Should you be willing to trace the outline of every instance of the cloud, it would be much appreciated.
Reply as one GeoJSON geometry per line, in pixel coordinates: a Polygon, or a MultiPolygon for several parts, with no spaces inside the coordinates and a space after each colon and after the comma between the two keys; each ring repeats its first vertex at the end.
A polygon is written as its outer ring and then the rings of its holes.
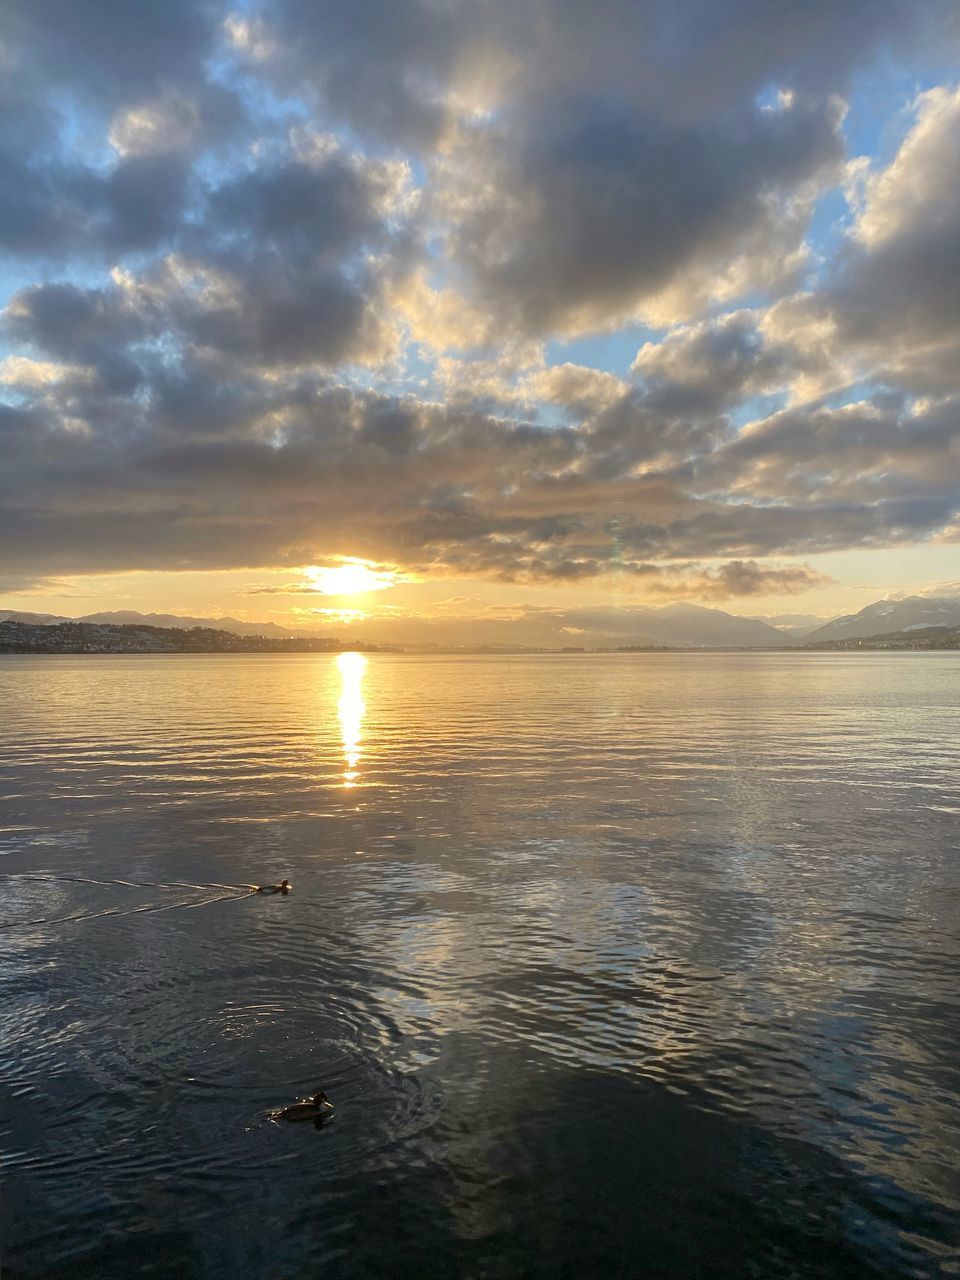
{"type": "Polygon", "coordinates": [[[217,5],[205,0],[167,0],[161,5],[131,6],[123,0],[72,0],[68,5],[55,0],[6,0],[0,20],[0,31],[7,56],[13,66],[27,75],[73,88],[85,98],[110,102],[162,88],[172,81],[195,82],[203,79],[205,60],[213,50],[217,35],[217,5]]]}
{"type": "Polygon", "coordinates": [[[743,398],[781,390],[792,375],[791,363],[795,353],[764,338],[758,328],[759,314],[749,311],[735,311],[712,320],[674,326],[661,341],[649,341],[639,349],[631,371],[643,380],[648,395],[660,405],[685,414],[717,413],[739,403],[743,398]]]}
{"type": "Polygon", "coordinates": [[[865,172],[859,199],[861,207],[853,232],[855,239],[869,251],[874,251],[904,236],[934,229],[956,216],[949,207],[960,172],[960,145],[957,138],[957,127],[960,120],[960,91],[939,87],[920,94],[913,104],[916,120],[890,164],[879,172],[865,172]]]}
{"type": "Polygon", "coordinates": [[[921,94],[914,103],[914,124],[887,168],[868,173],[862,185],[861,205],[844,269],[827,290],[820,306],[831,313],[841,341],[883,375],[923,394],[956,388],[955,374],[960,353],[960,310],[957,306],[957,286],[960,279],[960,206],[955,196],[960,182],[960,89],[940,88],[921,94]]]}
{"type": "Polygon", "coordinates": [[[261,13],[177,0],[134,13],[129,4],[10,0],[0,16],[0,244],[18,260],[3,319],[0,543],[14,579],[126,569],[298,566],[357,555],[409,572],[569,585],[608,581],[637,596],[718,599],[804,590],[819,583],[816,567],[795,562],[821,552],[955,537],[960,507],[957,432],[960,92],[948,85],[920,94],[903,122],[904,138],[887,162],[846,156],[844,96],[889,44],[917,70],[956,46],[949,5],[878,0],[784,6],[760,0],[604,0],[599,9],[563,0],[475,5],[414,0],[279,0],[261,13]],[[817,242],[819,196],[844,183],[852,212],[838,252],[817,242]],[[650,323],[631,366],[618,325],[650,323]],[[587,342],[570,350],[559,339],[610,334],[608,368],[587,342]]]}
{"type": "Polygon", "coordinates": [[[732,561],[716,569],[708,569],[701,574],[692,576],[678,585],[667,585],[660,593],[674,598],[692,598],[711,601],[720,601],[758,595],[797,594],[828,584],[832,579],[807,565],[763,566],[751,561],[732,561]]]}
{"type": "Polygon", "coordinates": [[[890,403],[883,394],[873,400],[854,402],[839,408],[818,407],[805,410],[785,410],[754,424],[704,465],[704,472],[733,491],[761,499],[876,502],[910,498],[940,497],[947,502],[960,489],[960,417],[956,401],[917,411],[910,403],[890,403]]]}
{"type": "MultiPolygon", "coordinates": [[[[337,261],[360,246],[383,243],[388,233],[384,217],[401,208],[410,174],[405,165],[374,161],[340,151],[335,145],[324,148],[312,163],[293,155],[282,163],[266,166],[226,183],[211,195],[208,217],[226,234],[238,236],[247,242],[265,244],[288,260],[320,259],[337,261]]],[[[305,139],[294,135],[301,148],[305,139]]]]}
{"type": "Polygon", "coordinates": [[[430,143],[443,127],[445,112],[438,88],[450,79],[458,48],[465,44],[463,28],[471,24],[465,7],[437,6],[422,0],[358,0],[347,6],[336,0],[278,0],[255,35],[249,26],[234,26],[234,47],[266,65],[283,83],[292,79],[317,96],[325,108],[345,117],[355,127],[409,143],[430,143]]]}
{"type": "MultiPolygon", "coordinates": [[[[77,354],[96,361],[111,343],[115,362],[130,362],[135,342],[162,340],[266,366],[384,360],[396,342],[396,329],[380,306],[381,286],[367,254],[390,239],[389,225],[405,195],[406,173],[401,167],[344,154],[334,148],[310,165],[290,156],[261,172],[229,181],[212,191],[206,201],[207,219],[203,232],[191,234],[189,249],[153,259],[138,271],[116,268],[111,283],[94,289],[65,284],[38,285],[22,291],[9,303],[5,317],[11,334],[21,343],[72,358],[77,354]]],[[[169,211],[163,200],[153,200],[155,181],[164,180],[168,193],[182,171],[178,157],[148,155],[127,161],[122,172],[137,170],[115,188],[115,204],[125,226],[121,246],[163,239],[169,211]]]]}
{"type": "MultiPolygon", "coordinates": [[[[391,562],[411,572],[570,583],[608,576],[641,591],[655,590],[663,562],[728,557],[735,561],[908,541],[947,526],[960,505],[955,413],[941,405],[922,414],[888,405],[782,411],[741,434],[713,442],[643,404],[642,392],[632,392],[630,418],[620,400],[580,424],[561,429],[497,417],[471,408],[361,391],[305,371],[234,374],[201,356],[177,369],[143,360],[133,402],[107,340],[120,322],[100,300],[83,299],[70,324],[53,325],[52,337],[74,362],[13,365],[30,402],[0,419],[5,445],[6,535],[39,573],[179,566],[224,567],[310,564],[334,553],[391,562]]],[[[697,582],[704,598],[806,587],[814,579],[773,567],[736,565],[697,582]]],[[[684,583],[668,579],[670,589],[684,594],[684,583]]]]}
{"type": "Polygon", "coordinates": [[[188,140],[195,145],[225,139],[244,117],[236,94],[207,80],[204,63],[218,39],[213,5],[176,0],[141,11],[119,0],[81,0],[64,6],[56,0],[10,1],[0,14],[3,83],[0,99],[0,246],[8,253],[61,260],[69,254],[108,259],[117,254],[149,250],[176,237],[185,213],[191,175],[188,163],[177,155],[188,140]],[[110,140],[115,146],[109,161],[103,153],[110,140]]]}
{"type": "Polygon", "coordinates": [[[528,397],[561,406],[566,409],[576,418],[589,418],[617,403],[630,392],[630,384],[608,372],[567,362],[546,368],[528,376],[525,381],[525,389],[528,397]]]}
{"type": "Polygon", "coordinates": [[[258,22],[232,15],[227,24],[234,49],[258,71],[314,95],[324,111],[343,117],[351,127],[431,156],[429,208],[449,255],[451,279],[440,287],[418,281],[406,304],[422,329],[440,307],[459,332],[452,340],[488,341],[508,327],[531,335],[608,327],[624,316],[641,315],[660,323],[684,317],[706,303],[782,286],[808,262],[804,236],[815,199],[842,159],[839,99],[851,73],[891,40],[918,54],[956,37],[946,3],[905,6],[897,0],[806,5],[803,16],[753,0],[725,4],[607,1],[588,17],[565,0],[545,0],[533,5],[435,6],[419,0],[366,0],[354,5],[283,0],[258,22]],[[789,85],[775,110],[756,103],[771,84],[789,85]]]}
{"type": "Polygon", "coordinates": [[[753,596],[780,595],[795,595],[833,582],[831,578],[807,565],[761,565],[754,561],[732,561],[717,567],[703,568],[695,564],[669,565],[622,560],[614,566],[604,560],[531,558],[503,574],[509,581],[523,583],[559,583],[585,581],[600,576],[617,576],[637,579],[639,593],[648,599],[689,600],[716,602],[753,596]]]}
{"type": "Polygon", "coordinates": [[[876,50],[892,43],[906,57],[941,51],[957,34],[950,0],[934,0],[908,5],[899,0],[850,0],[843,5],[817,0],[798,10],[757,0],[649,0],[640,7],[632,0],[603,0],[587,9],[569,0],[436,5],[424,0],[360,0],[346,7],[334,0],[278,0],[259,19],[232,13],[224,25],[231,48],[253,69],[315,95],[325,111],[345,117],[354,129],[410,146],[430,147],[458,123],[482,123],[506,104],[542,102],[547,97],[577,99],[603,84],[610,96],[645,110],[655,109],[674,121],[709,120],[751,101],[772,82],[823,95],[843,89],[852,70],[870,60],[876,50]]]}
{"type": "Polygon", "coordinates": [[[3,147],[0,140],[0,246],[9,253],[29,257],[59,257],[65,254],[99,257],[150,249],[176,238],[188,194],[189,170],[179,157],[168,154],[143,154],[123,158],[106,172],[66,164],[54,158],[41,167],[28,158],[25,147],[3,147]]]}
{"type": "Polygon", "coordinates": [[[766,264],[768,256],[780,262],[798,248],[805,226],[780,215],[788,192],[822,180],[840,163],[839,110],[831,103],[797,105],[771,114],[755,110],[727,124],[674,127],[661,119],[601,100],[549,103],[527,121],[504,120],[500,136],[468,135],[446,163],[439,202],[457,215],[450,251],[486,306],[525,333],[575,333],[609,326],[614,320],[636,316],[658,321],[681,318],[699,305],[729,292],[723,273],[740,268],[739,292],[772,282],[766,264]]]}
{"type": "Polygon", "coordinates": [[[229,140],[246,122],[246,114],[239,97],[222,86],[207,84],[191,91],[166,88],[156,98],[139,100],[118,110],[110,121],[108,137],[111,147],[123,158],[195,150],[229,140]]]}

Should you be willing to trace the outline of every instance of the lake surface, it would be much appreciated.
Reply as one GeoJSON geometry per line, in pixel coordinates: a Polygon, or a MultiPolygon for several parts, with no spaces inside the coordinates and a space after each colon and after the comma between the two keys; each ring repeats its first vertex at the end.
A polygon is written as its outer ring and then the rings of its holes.
{"type": "Polygon", "coordinates": [[[336,656],[10,657],[0,659],[0,1232],[4,1278],[469,1278],[924,1277],[960,1275],[960,658],[957,653],[486,656],[336,656]],[[337,1106],[325,1127],[273,1123],[266,1114],[322,1084],[337,1106]],[[289,876],[289,898],[244,896],[243,885],[289,876]]]}

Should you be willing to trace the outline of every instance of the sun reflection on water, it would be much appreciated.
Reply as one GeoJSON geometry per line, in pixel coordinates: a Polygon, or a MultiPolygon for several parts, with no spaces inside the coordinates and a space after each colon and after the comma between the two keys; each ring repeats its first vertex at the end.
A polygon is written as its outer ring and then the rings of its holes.
{"type": "Polygon", "coordinates": [[[345,787],[355,787],[361,755],[360,747],[362,726],[366,708],[362,693],[362,684],[367,662],[366,657],[360,653],[346,652],[338,655],[337,664],[341,675],[342,689],[338,707],[345,763],[343,778],[345,787]]]}

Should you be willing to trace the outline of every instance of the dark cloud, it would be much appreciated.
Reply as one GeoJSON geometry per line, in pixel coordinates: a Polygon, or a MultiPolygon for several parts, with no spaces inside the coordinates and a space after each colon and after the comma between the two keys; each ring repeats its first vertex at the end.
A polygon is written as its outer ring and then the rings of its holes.
{"type": "Polygon", "coordinates": [[[202,78],[204,62],[214,48],[225,6],[205,0],[167,0],[154,4],[131,4],[126,0],[5,0],[0,16],[0,39],[18,68],[58,87],[70,86],[87,99],[108,104],[154,94],[172,81],[194,81],[202,78]]]}
{"type": "Polygon", "coordinates": [[[891,43],[906,56],[943,56],[945,42],[956,38],[956,20],[951,0],[849,0],[841,6],[828,0],[771,4],[764,0],[601,0],[586,7],[577,0],[487,0],[482,4],[459,0],[440,5],[421,0],[276,0],[260,17],[237,19],[232,28],[237,49],[255,68],[271,71],[286,88],[292,83],[314,90],[332,115],[346,117],[354,127],[409,144],[431,145],[457,115],[457,103],[512,102],[524,115],[546,99],[589,97],[600,84],[613,98],[680,123],[709,120],[753,102],[754,96],[778,83],[818,95],[844,89],[851,71],[891,43]]]}
{"type": "Polygon", "coordinates": [[[119,256],[172,244],[179,236],[191,186],[191,170],[187,157],[172,150],[115,157],[107,167],[81,164],[64,150],[61,135],[65,123],[59,113],[10,104],[9,99],[24,92],[23,82],[9,86],[5,105],[0,94],[0,117],[7,116],[0,128],[0,250],[29,258],[67,259],[73,255],[83,261],[113,261],[119,256]]]}
{"type": "MultiPolygon", "coordinates": [[[[188,251],[153,263],[139,274],[97,289],[51,283],[20,292],[7,307],[8,328],[16,339],[55,356],[101,365],[110,346],[117,361],[128,359],[130,345],[148,339],[212,351],[261,365],[376,359],[386,354],[394,340],[385,310],[376,306],[381,286],[359,252],[386,242],[392,171],[374,163],[349,162],[332,155],[316,166],[294,163],[225,184],[211,195],[205,229],[191,235],[188,251]]],[[[156,239],[173,221],[168,204],[184,175],[179,158],[160,154],[127,161],[116,173],[135,172],[110,188],[118,222],[124,222],[122,242],[130,247],[144,239],[156,239]]]]}
{"type": "Polygon", "coordinates": [[[37,4],[11,0],[0,9],[3,85],[0,89],[0,248],[7,253],[58,260],[73,256],[108,262],[125,253],[146,251],[174,241],[183,218],[191,175],[187,153],[230,138],[247,117],[237,93],[206,79],[205,63],[218,41],[223,5],[164,0],[163,4],[133,5],[121,0],[37,0],[37,4]]]}
{"type": "Polygon", "coordinates": [[[318,166],[296,161],[248,174],[221,187],[210,200],[210,215],[224,230],[255,243],[266,244],[287,258],[337,258],[360,244],[381,240],[385,229],[375,207],[388,181],[379,166],[352,163],[337,153],[318,166]]]}
{"type": "Polygon", "coordinates": [[[799,372],[797,355],[765,339],[757,328],[759,317],[753,312],[738,311],[700,324],[678,327],[659,342],[645,344],[634,361],[633,370],[643,381],[646,401],[662,413],[700,417],[730,409],[746,397],[779,389],[799,372]]]}
{"type": "Polygon", "coordinates": [[[284,268],[286,264],[259,256],[223,262],[234,293],[226,304],[211,310],[191,299],[174,301],[176,320],[187,338],[199,346],[263,364],[314,362],[331,364],[376,353],[380,329],[376,316],[370,311],[368,291],[336,271],[305,274],[284,268]]]}
{"type": "Polygon", "coordinates": [[[25,256],[61,259],[71,255],[111,260],[118,255],[152,249],[174,240],[184,211],[190,175],[187,161],[162,154],[227,137],[245,116],[236,94],[206,80],[205,62],[219,38],[222,6],[178,0],[150,5],[132,5],[122,0],[29,0],[10,0],[0,11],[3,86],[0,90],[0,250],[25,256]],[[107,153],[108,136],[118,149],[107,153]]]}
{"type": "Polygon", "coordinates": [[[119,254],[134,249],[145,249],[173,238],[177,229],[186,191],[188,170],[177,156],[161,155],[136,157],[118,164],[105,181],[101,192],[106,222],[100,233],[105,243],[119,254]]]}
{"type": "MultiPolygon", "coordinates": [[[[598,476],[596,447],[589,432],[519,426],[464,410],[358,392],[304,375],[217,383],[202,367],[177,377],[151,375],[134,415],[125,396],[111,409],[100,386],[52,384],[43,397],[48,410],[12,410],[3,421],[8,502],[6,547],[16,527],[18,555],[40,573],[189,565],[203,567],[309,563],[329,554],[362,555],[424,571],[488,575],[511,581],[572,582],[609,574],[656,589],[660,561],[762,557],[913,540],[948,523],[960,504],[956,475],[942,465],[901,471],[901,482],[855,488],[840,456],[815,492],[794,485],[789,458],[798,454],[800,433],[775,424],[762,433],[747,461],[742,440],[720,447],[713,463],[737,476],[760,459],[781,479],[781,491],[758,500],[720,500],[716,477],[680,467],[635,475],[630,464],[598,476]],[[205,401],[195,397],[198,377],[207,389],[205,401]]],[[[737,563],[699,578],[696,590],[705,598],[798,590],[816,583],[812,573],[737,563]]],[[[953,439],[947,422],[930,420],[912,446],[923,456],[953,439]]],[[[883,424],[891,448],[900,442],[893,418],[883,424]]]]}
{"type": "Polygon", "coordinates": [[[868,500],[895,498],[909,488],[917,497],[960,491],[960,407],[955,401],[917,412],[910,405],[889,407],[865,400],[839,409],[816,408],[780,412],[739,438],[711,460],[702,473],[760,498],[858,498],[868,500]]]}
{"type": "Polygon", "coordinates": [[[472,282],[471,302],[494,316],[494,333],[506,323],[528,333],[600,327],[647,302],[660,310],[710,301],[702,278],[750,263],[754,276],[744,287],[778,285],[801,265],[800,247],[814,190],[801,191],[827,175],[841,156],[836,105],[829,97],[892,39],[902,52],[940,54],[957,32],[946,1],[864,0],[771,5],[762,0],[608,1],[586,8],[569,0],[542,0],[529,4],[428,4],[420,0],[364,0],[357,4],[282,0],[259,17],[235,18],[229,26],[235,47],[253,69],[314,91],[328,112],[362,131],[428,152],[443,141],[432,208],[447,226],[452,263],[472,282]],[[788,110],[759,110],[756,99],[780,85],[792,91],[788,110]],[[656,296],[669,287],[688,296],[667,301],[656,296]]]}
{"type": "Polygon", "coordinates": [[[719,123],[682,129],[666,126],[660,119],[595,100],[572,104],[551,104],[521,128],[509,127],[493,149],[485,138],[475,154],[466,153],[457,182],[478,192],[477,196],[457,195],[461,216],[454,237],[454,252],[470,273],[486,305],[512,318],[524,332],[593,328],[635,309],[678,282],[688,267],[717,271],[750,243],[752,234],[770,221],[770,198],[805,182],[838,162],[842,154],[836,111],[827,104],[773,112],[754,111],[724,128],[719,123]]]}
{"type": "Polygon", "coordinates": [[[624,528],[621,534],[624,545],[637,555],[664,554],[691,556],[815,554],[860,547],[879,547],[912,543],[947,525],[959,506],[956,490],[944,494],[887,498],[874,502],[821,501],[791,504],[762,505],[749,502],[704,503],[665,525],[640,520],[624,528]]]}
{"type": "Polygon", "coordinates": [[[806,565],[768,567],[749,561],[732,561],[715,570],[707,570],[699,577],[694,577],[682,584],[681,592],[670,586],[663,593],[676,597],[680,594],[692,598],[718,601],[755,595],[798,594],[831,581],[828,577],[806,565]]]}
{"type": "Polygon", "coordinates": [[[172,156],[135,157],[117,164],[105,175],[53,161],[41,165],[11,150],[0,152],[0,247],[10,253],[32,257],[61,257],[67,253],[87,257],[110,256],[153,248],[175,240],[186,199],[190,171],[180,158],[172,156]]]}
{"type": "Polygon", "coordinates": [[[603,84],[642,107],[652,104],[675,120],[715,118],[777,84],[807,92],[828,93],[844,89],[852,70],[892,43],[906,56],[943,55],[943,40],[957,37],[955,11],[949,0],[913,4],[910,0],[851,0],[839,6],[831,0],[788,0],[774,5],[762,0],[651,0],[604,0],[587,7],[574,0],[546,0],[537,6],[538,23],[531,22],[529,8],[503,2],[498,13],[508,48],[522,48],[526,89],[534,94],[559,82],[569,89],[603,84]]]}
{"type": "Polygon", "coordinates": [[[447,116],[441,97],[453,74],[458,53],[469,45],[468,28],[474,26],[467,5],[436,5],[423,0],[355,0],[347,5],[338,0],[280,0],[268,10],[265,31],[272,66],[288,84],[291,77],[317,93],[329,111],[362,129],[407,142],[432,144],[447,116]]]}
{"type": "Polygon", "coordinates": [[[67,283],[29,287],[17,294],[8,306],[5,317],[7,334],[22,347],[31,348],[58,361],[91,368],[103,384],[120,392],[133,390],[140,380],[140,369],[128,353],[130,345],[147,336],[149,331],[144,317],[125,304],[115,288],[87,289],[67,283]]]}

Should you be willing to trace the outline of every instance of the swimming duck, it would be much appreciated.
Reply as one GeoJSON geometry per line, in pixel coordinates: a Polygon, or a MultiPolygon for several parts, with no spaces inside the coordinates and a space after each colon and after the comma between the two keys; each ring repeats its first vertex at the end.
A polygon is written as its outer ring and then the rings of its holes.
{"type": "Polygon", "coordinates": [[[292,1121],[302,1121],[309,1120],[320,1121],[328,1118],[333,1109],[333,1104],[321,1088],[314,1093],[311,1099],[302,1100],[283,1109],[277,1113],[277,1118],[292,1121]]]}
{"type": "Polygon", "coordinates": [[[256,893],[264,895],[275,894],[281,894],[286,896],[292,887],[290,883],[287,879],[283,879],[279,885],[271,885],[257,886],[256,893]]]}

